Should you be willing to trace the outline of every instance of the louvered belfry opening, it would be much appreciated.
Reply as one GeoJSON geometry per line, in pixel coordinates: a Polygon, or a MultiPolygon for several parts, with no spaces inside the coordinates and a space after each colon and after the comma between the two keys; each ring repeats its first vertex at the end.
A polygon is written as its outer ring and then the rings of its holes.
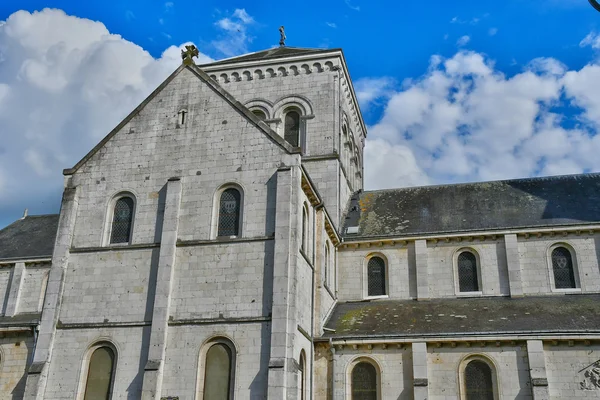
{"type": "Polygon", "coordinates": [[[479,286],[476,255],[468,251],[464,251],[458,255],[458,265],[459,287],[460,292],[475,292],[479,291],[479,286]]]}
{"type": "Polygon", "coordinates": [[[571,253],[566,247],[558,247],[553,250],[551,255],[555,286],[558,289],[563,289],[576,288],[576,284],[571,253]]]}
{"type": "Polygon", "coordinates": [[[134,201],[131,197],[120,197],[115,204],[115,205],[111,230],[111,236],[110,243],[127,243],[130,241],[131,229],[133,217],[134,201]]]}
{"type": "Polygon", "coordinates": [[[369,259],[367,267],[368,271],[368,296],[381,296],[386,294],[385,269],[385,261],[380,257],[373,257],[369,259]]]}
{"type": "Polygon", "coordinates": [[[241,194],[236,188],[230,188],[223,191],[220,198],[219,209],[218,232],[218,237],[225,237],[238,236],[239,234],[241,203],[241,194]]]}
{"type": "Polygon", "coordinates": [[[494,400],[492,370],[488,364],[479,360],[473,360],[467,364],[464,372],[464,376],[466,395],[466,400],[494,400]]]}
{"type": "Polygon", "coordinates": [[[352,400],[377,400],[377,372],[375,367],[371,364],[367,362],[360,362],[353,368],[352,373],[351,382],[352,400]]]}

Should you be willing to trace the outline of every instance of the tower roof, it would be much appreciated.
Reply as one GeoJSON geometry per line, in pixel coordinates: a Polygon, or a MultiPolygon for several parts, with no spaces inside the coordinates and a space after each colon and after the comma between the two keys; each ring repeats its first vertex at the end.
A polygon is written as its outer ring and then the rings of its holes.
{"type": "Polygon", "coordinates": [[[280,58],[300,56],[315,55],[337,51],[342,51],[338,48],[334,49],[319,49],[305,48],[281,46],[282,47],[278,47],[234,57],[221,60],[211,63],[201,65],[202,68],[244,62],[268,60],[280,58]]]}

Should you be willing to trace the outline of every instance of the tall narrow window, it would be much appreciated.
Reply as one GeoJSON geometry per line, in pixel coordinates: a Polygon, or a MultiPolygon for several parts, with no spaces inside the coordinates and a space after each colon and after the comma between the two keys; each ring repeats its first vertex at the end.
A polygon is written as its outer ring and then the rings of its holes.
{"type": "Polygon", "coordinates": [[[222,192],[219,203],[218,236],[221,237],[225,237],[238,236],[240,229],[241,199],[241,194],[236,188],[228,188],[222,192]]]}
{"type": "Polygon", "coordinates": [[[368,296],[382,296],[386,294],[386,271],[385,261],[380,257],[375,256],[370,258],[367,265],[368,292],[368,296]]]}
{"type": "Polygon", "coordinates": [[[134,209],[134,200],[130,197],[126,196],[120,198],[116,201],[113,213],[113,219],[112,223],[110,243],[128,243],[130,240],[134,209]]]}
{"type": "Polygon", "coordinates": [[[329,286],[330,284],[330,273],[331,275],[330,268],[330,258],[329,243],[327,242],[325,243],[324,254],[324,280],[325,284],[329,286]]]}
{"type": "Polygon", "coordinates": [[[367,362],[360,362],[352,369],[351,384],[351,400],[378,400],[377,385],[377,370],[373,365],[367,362]]]}
{"type": "Polygon", "coordinates": [[[308,244],[308,212],[306,204],[303,207],[302,211],[302,215],[301,246],[302,251],[307,252],[308,244]]]}
{"type": "Polygon", "coordinates": [[[459,292],[475,292],[479,291],[479,286],[477,262],[476,256],[471,251],[463,251],[458,256],[457,261],[458,265],[459,292]]]}
{"type": "Polygon", "coordinates": [[[92,354],[89,363],[84,400],[108,400],[111,394],[113,382],[113,374],[115,355],[112,349],[106,346],[103,346],[96,349],[92,354]]]}
{"type": "Polygon", "coordinates": [[[469,362],[465,368],[464,373],[465,397],[466,400],[494,400],[494,384],[492,374],[492,370],[486,362],[479,360],[474,360],[469,362]]]}
{"type": "Polygon", "coordinates": [[[298,373],[298,385],[299,395],[298,400],[306,400],[306,392],[305,371],[306,363],[304,351],[301,352],[299,360],[298,373]]]}
{"type": "Polygon", "coordinates": [[[293,110],[286,112],[285,116],[284,129],[284,139],[288,142],[294,146],[299,146],[300,126],[300,114],[296,111],[293,110]]]}
{"type": "Polygon", "coordinates": [[[232,399],[232,387],[231,387],[233,363],[232,351],[229,346],[223,343],[216,343],[210,347],[206,354],[204,384],[204,391],[203,400],[228,400],[232,399]]]}
{"type": "Polygon", "coordinates": [[[565,289],[576,288],[576,283],[572,258],[571,253],[566,247],[558,247],[553,250],[551,255],[555,286],[556,289],[565,289]]]}

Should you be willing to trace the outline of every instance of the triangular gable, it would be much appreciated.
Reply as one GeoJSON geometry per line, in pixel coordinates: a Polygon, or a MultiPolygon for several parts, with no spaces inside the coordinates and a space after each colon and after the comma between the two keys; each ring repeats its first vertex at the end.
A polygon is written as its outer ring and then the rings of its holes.
{"type": "Polygon", "coordinates": [[[137,107],[126,117],[106,136],[72,168],[64,169],[62,174],[67,175],[73,174],[78,170],[89,160],[114,136],[128,123],[151,101],[182,71],[187,68],[243,116],[260,130],[273,142],[290,154],[301,153],[301,148],[292,146],[255,115],[246,107],[225,90],[216,82],[210,78],[207,74],[194,64],[190,65],[186,65],[182,64],[164,81],[137,107]]]}

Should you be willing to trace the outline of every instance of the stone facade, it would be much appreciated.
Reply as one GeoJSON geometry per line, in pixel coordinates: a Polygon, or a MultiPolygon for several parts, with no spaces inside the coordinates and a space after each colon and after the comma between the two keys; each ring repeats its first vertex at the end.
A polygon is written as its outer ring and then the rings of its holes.
{"type": "Polygon", "coordinates": [[[489,230],[388,234],[382,224],[380,237],[351,236],[352,195],[362,190],[365,128],[341,50],[278,49],[204,66],[182,65],[75,167],[65,170],[65,188],[53,253],[45,257],[0,257],[0,298],[4,299],[0,321],[0,399],[84,399],[92,355],[99,346],[108,346],[115,355],[110,399],[204,399],[207,352],[217,343],[226,343],[232,351],[229,399],[352,400],[354,367],[364,361],[375,369],[377,399],[466,399],[465,367],[474,359],[487,363],[493,374],[493,399],[597,398],[600,394],[600,317],[593,307],[572,302],[573,319],[555,329],[535,328],[541,308],[519,315],[532,326],[505,329],[513,315],[486,313],[481,301],[519,301],[522,308],[544,296],[555,299],[570,295],[585,299],[600,293],[599,226],[597,219],[546,227],[510,227],[489,230]],[[221,238],[218,233],[221,194],[230,187],[242,193],[239,234],[221,238]],[[135,200],[129,242],[111,244],[115,203],[123,194],[135,200]],[[571,250],[576,288],[556,289],[550,252],[558,245],[571,250]],[[457,255],[466,249],[476,256],[479,291],[460,292],[457,255]],[[369,258],[380,257],[385,261],[384,296],[369,296],[369,258]],[[300,113],[299,147],[285,141],[286,112],[292,108],[300,113]],[[467,315],[428,311],[457,305],[481,309],[476,321],[483,329],[470,332],[467,315]],[[342,306],[370,305],[374,319],[385,314],[383,325],[371,329],[357,310],[338,317],[342,306]],[[401,320],[400,313],[420,307],[417,318],[401,320]]]}

